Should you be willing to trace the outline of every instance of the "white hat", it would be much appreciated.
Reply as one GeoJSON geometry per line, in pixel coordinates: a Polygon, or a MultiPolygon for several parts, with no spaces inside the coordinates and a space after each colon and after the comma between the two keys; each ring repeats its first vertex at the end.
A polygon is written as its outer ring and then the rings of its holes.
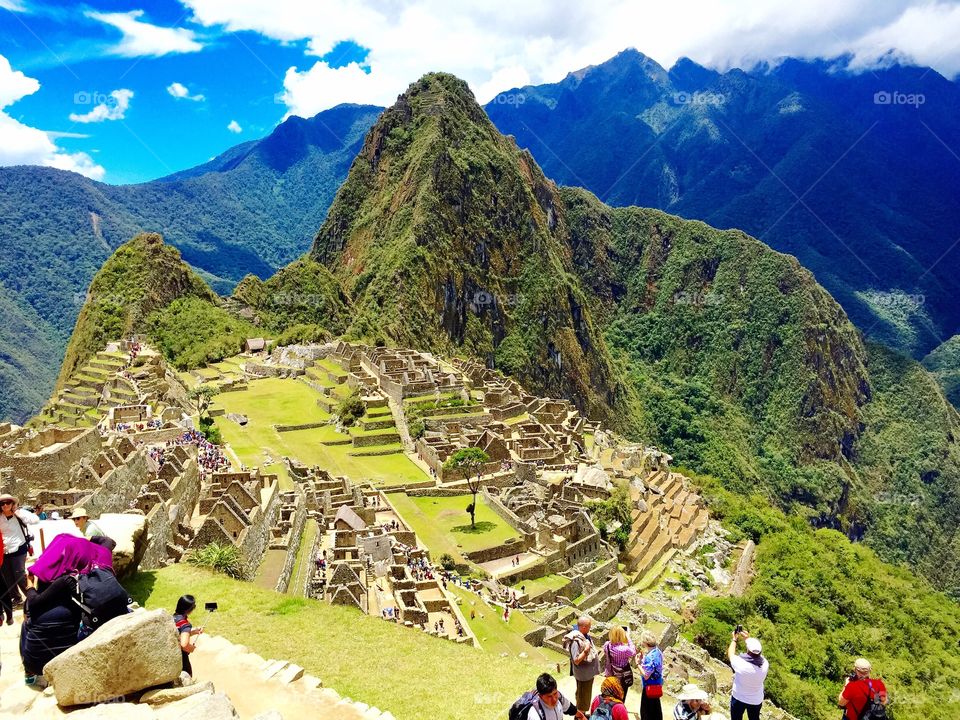
{"type": "Polygon", "coordinates": [[[58,520],[62,519],[58,511],[53,511],[51,514],[50,519],[54,520],[58,520]]]}
{"type": "Polygon", "coordinates": [[[677,696],[677,699],[681,701],[689,701],[694,700],[705,701],[709,699],[708,693],[704,690],[700,688],[695,684],[685,684],[677,696]]]}
{"type": "Polygon", "coordinates": [[[863,658],[858,658],[854,664],[854,669],[864,672],[869,672],[872,668],[871,663],[867,659],[863,658]]]}
{"type": "Polygon", "coordinates": [[[81,507],[75,507],[69,519],[89,518],[89,516],[85,508],[81,507]]]}
{"type": "Polygon", "coordinates": [[[753,637],[750,637],[746,639],[745,643],[747,651],[752,654],[762,654],[762,647],[761,643],[758,639],[753,637]]]}

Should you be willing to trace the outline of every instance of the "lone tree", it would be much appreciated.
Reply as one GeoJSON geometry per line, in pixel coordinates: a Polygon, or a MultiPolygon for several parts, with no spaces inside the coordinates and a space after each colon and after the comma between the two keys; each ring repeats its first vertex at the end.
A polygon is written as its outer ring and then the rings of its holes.
{"type": "Polygon", "coordinates": [[[200,385],[190,390],[188,397],[197,413],[199,419],[202,419],[208,411],[213,398],[220,392],[218,388],[212,385],[200,385]]]}
{"type": "Polygon", "coordinates": [[[471,518],[471,528],[475,528],[476,496],[480,488],[480,480],[482,468],[490,461],[489,455],[482,449],[475,447],[461,448],[451,455],[444,464],[445,469],[462,471],[467,481],[468,487],[472,495],[472,501],[467,508],[471,518]]]}

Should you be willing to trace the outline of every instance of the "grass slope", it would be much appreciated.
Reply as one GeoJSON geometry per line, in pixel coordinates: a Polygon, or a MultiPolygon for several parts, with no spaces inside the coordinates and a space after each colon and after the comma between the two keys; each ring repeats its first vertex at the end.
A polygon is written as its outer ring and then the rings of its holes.
{"type": "Polygon", "coordinates": [[[217,613],[196,612],[194,622],[267,658],[285,659],[299,664],[341,694],[390,711],[400,720],[463,720],[465,711],[475,718],[494,718],[505,714],[511,703],[532,685],[537,675],[552,668],[543,662],[506,657],[426,635],[350,609],[303,598],[292,598],[189,566],[175,565],[160,570],[139,574],[125,584],[136,600],[145,607],[172,610],[181,594],[192,593],[200,605],[211,600],[220,604],[217,613]]]}

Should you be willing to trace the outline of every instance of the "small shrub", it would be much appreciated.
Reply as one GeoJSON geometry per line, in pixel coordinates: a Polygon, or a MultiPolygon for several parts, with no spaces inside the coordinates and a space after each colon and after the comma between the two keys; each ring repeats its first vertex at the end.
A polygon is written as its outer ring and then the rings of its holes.
{"type": "Polygon", "coordinates": [[[366,409],[358,391],[355,390],[353,393],[339,403],[336,408],[336,414],[340,419],[341,424],[346,427],[354,425],[358,419],[364,415],[366,409]]]}
{"type": "Polygon", "coordinates": [[[454,570],[456,566],[456,562],[454,558],[448,553],[443,553],[439,559],[440,564],[446,571],[450,572],[454,570]]]}
{"type": "Polygon", "coordinates": [[[409,424],[409,432],[413,440],[419,439],[424,435],[426,430],[424,421],[418,418],[409,424]]]}
{"type": "Polygon", "coordinates": [[[240,558],[238,549],[230,544],[213,542],[187,554],[185,559],[187,563],[199,567],[204,567],[226,575],[234,579],[245,580],[246,576],[240,558]]]}

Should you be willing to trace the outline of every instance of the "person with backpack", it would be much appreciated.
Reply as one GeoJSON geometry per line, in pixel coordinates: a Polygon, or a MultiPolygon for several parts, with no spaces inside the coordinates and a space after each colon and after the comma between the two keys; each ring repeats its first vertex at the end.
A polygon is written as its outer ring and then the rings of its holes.
{"type": "Polygon", "coordinates": [[[663,694],[663,655],[656,638],[650,631],[643,631],[640,637],[640,642],[645,651],[640,666],[640,671],[643,678],[643,685],[641,697],[640,714],[641,720],[662,720],[662,711],[661,698],[663,694]]]}
{"type": "Polygon", "coordinates": [[[592,624],[591,618],[583,616],[578,619],[576,628],[564,636],[564,645],[568,652],[570,660],[570,673],[576,681],[576,706],[582,712],[588,712],[592,699],[592,691],[594,679],[599,673],[599,656],[589,634],[592,624]]]}
{"type": "Polygon", "coordinates": [[[758,639],[751,636],[739,626],[734,630],[727,654],[730,665],[734,672],[730,706],[730,720],[742,720],[745,711],[749,720],[760,720],[761,710],[764,699],[764,690],[765,680],[769,670],[769,662],[762,656],[762,645],[758,639]],[[736,652],[739,639],[744,639],[747,652],[739,655],[736,652]]]}
{"type": "Polygon", "coordinates": [[[99,566],[112,567],[112,556],[106,549],[82,538],[64,534],[56,537],[31,567],[27,581],[27,598],[25,604],[24,620],[20,636],[20,652],[27,684],[34,684],[49,661],[78,642],[83,611],[77,601],[79,580],[87,573],[99,566]]]}
{"type": "Polygon", "coordinates": [[[595,698],[591,706],[591,714],[588,720],[629,720],[627,711],[624,703],[626,692],[618,678],[614,676],[608,676],[602,681],[600,694],[595,698]]]}
{"type": "Polygon", "coordinates": [[[196,601],[194,596],[188,594],[179,597],[173,618],[181,650],[182,662],[182,670],[192,677],[193,673],[189,655],[195,651],[196,647],[195,637],[203,633],[203,627],[194,628],[188,616],[196,607],[196,601]]]}
{"type": "Polygon", "coordinates": [[[509,713],[509,720],[561,720],[564,715],[572,716],[577,720],[587,720],[585,714],[559,692],[556,680],[548,673],[543,673],[537,678],[535,690],[523,694],[511,707],[509,713]]]}
{"type": "Polygon", "coordinates": [[[40,523],[38,517],[24,508],[18,508],[17,498],[7,493],[0,495],[0,534],[3,538],[3,561],[0,565],[0,605],[7,625],[13,625],[13,608],[21,603],[21,594],[25,597],[27,588],[25,567],[27,556],[33,554],[32,544],[33,538],[27,526],[40,523]]]}
{"type": "Polygon", "coordinates": [[[844,720],[883,720],[887,717],[886,710],[888,699],[887,690],[882,680],[870,677],[872,668],[870,662],[864,658],[858,658],[854,664],[854,673],[846,678],[845,686],[838,697],[838,704],[845,711],[844,720]]]}
{"type": "Polygon", "coordinates": [[[614,677],[618,679],[623,693],[621,701],[625,703],[627,692],[634,682],[634,677],[631,663],[638,652],[627,630],[624,626],[614,626],[609,629],[608,640],[603,646],[602,655],[604,659],[604,673],[606,677],[614,677]]]}

